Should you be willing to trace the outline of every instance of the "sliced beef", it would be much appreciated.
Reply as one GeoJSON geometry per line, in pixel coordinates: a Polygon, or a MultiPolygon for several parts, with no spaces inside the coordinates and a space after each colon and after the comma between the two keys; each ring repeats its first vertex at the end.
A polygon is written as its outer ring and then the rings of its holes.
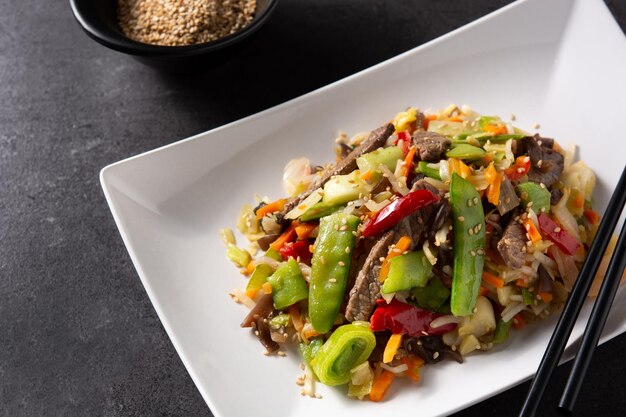
{"type": "Polygon", "coordinates": [[[522,139],[522,143],[531,160],[531,166],[528,175],[529,180],[538,183],[542,183],[548,188],[557,182],[564,168],[564,157],[558,152],[552,149],[554,141],[552,139],[544,138],[536,135],[532,137],[526,137],[522,139]]]}
{"type": "Polygon", "coordinates": [[[338,162],[331,168],[322,173],[322,175],[317,177],[308,189],[291,200],[285,205],[284,212],[288,212],[299,204],[315,190],[323,185],[332,177],[336,175],[342,175],[350,173],[357,168],[356,159],[363,154],[370,152],[384,145],[386,141],[394,131],[394,127],[390,122],[372,131],[366,140],[349,153],[345,158],[338,162]]]}
{"type": "Polygon", "coordinates": [[[428,162],[436,162],[440,160],[442,155],[450,145],[451,141],[446,137],[433,132],[423,131],[419,130],[414,132],[413,137],[413,145],[416,146],[416,154],[419,155],[419,159],[428,162]]]}
{"type": "Polygon", "coordinates": [[[524,263],[524,258],[526,243],[526,234],[522,226],[517,221],[513,220],[509,224],[505,229],[502,237],[497,244],[498,251],[507,265],[513,269],[518,269],[522,267],[524,263]]]}
{"type": "MultiPolygon", "coordinates": [[[[449,203],[447,199],[441,198],[438,202],[434,203],[419,210],[413,214],[404,218],[409,222],[410,232],[409,236],[411,237],[414,246],[418,245],[424,237],[432,237],[437,230],[441,227],[449,215],[449,207],[449,203]]],[[[427,190],[441,197],[439,190],[430,184],[426,180],[422,179],[415,182],[411,188],[411,192],[418,190],[427,190]]]]}
{"type": "Polygon", "coordinates": [[[380,259],[387,256],[389,246],[393,243],[396,235],[395,231],[392,229],[381,236],[370,252],[357,276],[355,283],[350,292],[348,304],[346,308],[345,317],[349,322],[360,320],[366,321],[370,318],[380,292],[379,278],[381,265],[380,259]]]}
{"type": "Polygon", "coordinates": [[[517,207],[520,203],[520,200],[516,193],[515,189],[511,182],[507,176],[503,176],[503,179],[501,183],[500,195],[498,204],[497,208],[500,214],[503,215],[517,207]]]}
{"type": "Polygon", "coordinates": [[[446,220],[450,218],[451,209],[450,205],[449,200],[445,198],[441,198],[438,203],[434,203],[437,205],[436,210],[431,221],[429,223],[428,232],[427,234],[428,238],[433,238],[436,233],[444,224],[446,220]]]}
{"type": "Polygon", "coordinates": [[[415,127],[416,125],[416,130],[420,131],[425,130],[424,128],[425,120],[425,116],[423,112],[418,111],[416,116],[415,127]]]}

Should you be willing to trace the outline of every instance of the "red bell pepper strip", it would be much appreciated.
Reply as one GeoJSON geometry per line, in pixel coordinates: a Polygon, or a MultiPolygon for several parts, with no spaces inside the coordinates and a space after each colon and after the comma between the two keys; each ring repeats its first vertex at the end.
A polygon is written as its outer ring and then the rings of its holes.
{"type": "Polygon", "coordinates": [[[456,329],[457,323],[446,324],[435,328],[430,327],[431,322],[442,315],[431,311],[422,309],[399,301],[394,299],[388,305],[385,300],[379,299],[377,302],[378,306],[370,319],[370,328],[374,331],[390,330],[394,334],[406,334],[412,337],[416,337],[430,335],[440,335],[456,329]]]}
{"type": "Polygon", "coordinates": [[[562,228],[545,213],[541,213],[538,217],[539,225],[541,230],[548,238],[551,241],[560,249],[565,253],[569,255],[574,255],[579,247],[580,245],[567,231],[562,228]]]}
{"type": "Polygon", "coordinates": [[[530,158],[527,156],[519,156],[516,160],[515,164],[509,168],[505,170],[505,175],[511,180],[516,180],[522,177],[528,173],[530,169],[530,158]]]}
{"type": "Polygon", "coordinates": [[[365,225],[362,231],[362,237],[368,237],[377,235],[391,228],[403,218],[432,203],[439,201],[439,197],[428,190],[417,190],[395,200],[383,208],[372,217],[365,225]]]}
{"type": "Polygon", "coordinates": [[[296,259],[300,256],[300,261],[306,264],[310,265],[312,254],[309,249],[309,242],[306,240],[298,240],[298,241],[286,243],[279,251],[283,259],[287,260],[291,257],[296,259]]]}
{"type": "Polygon", "coordinates": [[[409,152],[411,144],[411,134],[407,131],[402,131],[397,133],[397,139],[395,143],[396,146],[401,141],[403,141],[403,145],[402,150],[405,155],[409,152]]]}

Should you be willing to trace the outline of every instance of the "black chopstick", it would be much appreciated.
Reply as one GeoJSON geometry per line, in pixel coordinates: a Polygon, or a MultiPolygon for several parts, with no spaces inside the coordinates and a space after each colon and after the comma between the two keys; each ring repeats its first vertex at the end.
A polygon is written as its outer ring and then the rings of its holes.
{"type": "Polygon", "coordinates": [[[557,365],[565,347],[577,318],[583,305],[594,277],[626,201],[626,167],[622,173],[615,190],[606,209],[591,247],[571,293],[560,316],[556,326],[524,402],[519,415],[521,417],[530,417],[534,416],[552,374],[557,365]]]}
{"type": "Polygon", "coordinates": [[[588,322],[583,335],[581,344],[577,354],[564,390],[558,406],[559,411],[566,415],[571,415],[585,375],[591,360],[592,355],[603,329],[620,282],[626,263],[626,221],[625,221],[612,257],[588,322]]]}

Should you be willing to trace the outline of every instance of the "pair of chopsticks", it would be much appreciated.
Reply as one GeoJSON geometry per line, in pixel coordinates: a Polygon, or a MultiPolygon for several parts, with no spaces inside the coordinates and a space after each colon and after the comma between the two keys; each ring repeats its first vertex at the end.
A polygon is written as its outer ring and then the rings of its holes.
{"type": "MultiPolygon", "coordinates": [[[[625,167],[600,224],[594,240],[579,275],[557,324],[522,407],[519,417],[530,417],[534,416],[551,376],[559,361],[590,288],[598,268],[626,202],[626,167],[625,167]]],[[[557,409],[564,415],[572,415],[574,406],[593,353],[603,329],[612,303],[616,294],[622,274],[626,265],[626,221],[623,226],[615,249],[583,335],[581,343],[557,409]]]]}

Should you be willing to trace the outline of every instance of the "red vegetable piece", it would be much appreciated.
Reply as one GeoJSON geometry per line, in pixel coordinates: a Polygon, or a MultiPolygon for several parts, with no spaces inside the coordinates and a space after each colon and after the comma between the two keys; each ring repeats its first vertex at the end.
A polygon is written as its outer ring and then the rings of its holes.
{"type": "Polygon", "coordinates": [[[300,261],[306,264],[311,264],[312,255],[309,249],[309,244],[307,240],[298,240],[298,241],[286,243],[279,251],[283,259],[287,260],[292,256],[295,260],[300,256],[300,261]]]}
{"type": "Polygon", "coordinates": [[[538,217],[539,225],[541,230],[548,238],[551,241],[560,249],[565,253],[569,255],[574,255],[579,247],[580,245],[567,231],[562,228],[545,213],[541,213],[538,217]]]}
{"type": "Polygon", "coordinates": [[[521,156],[516,159],[515,164],[511,167],[505,170],[505,175],[511,180],[516,180],[522,177],[527,174],[530,169],[530,158],[526,156],[521,156]]]}
{"type": "Polygon", "coordinates": [[[422,309],[399,301],[395,299],[388,304],[383,300],[378,299],[377,302],[378,306],[374,313],[370,319],[370,326],[373,331],[378,331],[389,330],[394,334],[406,334],[412,337],[416,337],[430,335],[440,335],[446,333],[455,329],[457,325],[455,322],[434,328],[430,327],[431,322],[442,315],[431,311],[422,309]]]}
{"type": "Polygon", "coordinates": [[[368,237],[377,235],[391,228],[403,218],[430,204],[438,201],[440,197],[427,190],[417,190],[395,200],[386,206],[377,213],[366,223],[362,231],[362,237],[368,237]]]}
{"type": "Polygon", "coordinates": [[[398,138],[395,144],[398,145],[398,144],[401,140],[403,141],[402,145],[403,145],[402,149],[405,156],[408,152],[410,148],[411,144],[411,136],[409,132],[407,131],[402,131],[397,133],[398,138]]]}

